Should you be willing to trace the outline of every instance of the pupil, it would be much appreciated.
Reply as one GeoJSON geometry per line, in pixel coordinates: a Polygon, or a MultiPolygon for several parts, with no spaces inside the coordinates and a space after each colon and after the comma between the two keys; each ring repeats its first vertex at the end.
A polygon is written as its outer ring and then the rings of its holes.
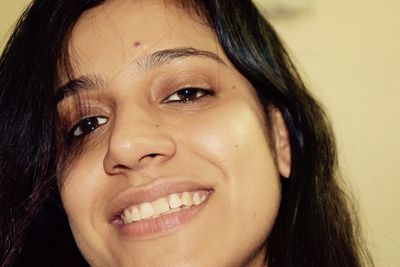
{"type": "Polygon", "coordinates": [[[185,89],[180,92],[179,93],[181,97],[185,100],[189,100],[193,98],[195,95],[195,89],[185,89]]]}
{"type": "Polygon", "coordinates": [[[89,133],[97,128],[98,124],[97,118],[93,117],[85,119],[82,122],[81,128],[83,133],[89,133]]]}

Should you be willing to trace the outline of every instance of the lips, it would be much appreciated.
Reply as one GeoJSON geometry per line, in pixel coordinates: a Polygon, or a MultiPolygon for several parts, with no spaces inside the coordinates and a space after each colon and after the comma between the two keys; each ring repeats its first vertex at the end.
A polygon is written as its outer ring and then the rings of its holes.
{"type": "Polygon", "coordinates": [[[138,239],[171,230],[171,229],[188,222],[198,214],[202,209],[213,191],[212,188],[199,184],[185,181],[179,182],[166,181],[163,179],[143,187],[130,187],[117,196],[111,203],[111,223],[129,239],[138,239]]]}

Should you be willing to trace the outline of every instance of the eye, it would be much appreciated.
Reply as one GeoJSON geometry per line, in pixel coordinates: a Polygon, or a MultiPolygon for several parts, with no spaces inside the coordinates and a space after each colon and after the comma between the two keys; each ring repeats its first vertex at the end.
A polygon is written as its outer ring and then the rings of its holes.
{"type": "Polygon", "coordinates": [[[170,95],[164,100],[163,99],[163,103],[175,103],[173,102],[182,103],[188,103],[195,102],[204,97],[214,95],[214,92],[210,90],[200,88],[188,87],[189,88],[184,88],[177,91],[170,95]]]}
{"type": "Polygon", "coordinates": [[[71,140],[77,137],[83,136],[89,134],[95,130],[100,126],[108,122],[108,118],[100,116],[94,116],[92,117],[84,118],[72,127],[68,134],[68,139],[71,140]]]}

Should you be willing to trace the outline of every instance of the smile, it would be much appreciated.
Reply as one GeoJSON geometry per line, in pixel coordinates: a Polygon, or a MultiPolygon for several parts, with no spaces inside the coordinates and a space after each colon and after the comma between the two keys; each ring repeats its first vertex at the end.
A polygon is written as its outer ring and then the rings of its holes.
{"type": "Polygon", "coordinates": [[[206,190],[198,190],[200,191],[177,193],[173,193],[150,202],[145,202],[125,208],[120,216],[124,224],[129,224],[151,219],[170,214],[178,212],[184,209],[189,209],[198,206],[202,203],[209,197],[210,191],[206,190]]]}
{"type": "Polygon", "coordinates": [[[186,181],[181,181],[170,179],[166,180],[163,178],[157,180],[150,184],[141,188],[130,187],[116,197],[110,204],[110,214],[114,214],[110,219],[110,223],[121,237],[126,240],[135,241],[153,239],[161,237],[180,230],[194,220],[199,217],[210,201],[214,192],[213,188],[209,186],[186,181]]]}

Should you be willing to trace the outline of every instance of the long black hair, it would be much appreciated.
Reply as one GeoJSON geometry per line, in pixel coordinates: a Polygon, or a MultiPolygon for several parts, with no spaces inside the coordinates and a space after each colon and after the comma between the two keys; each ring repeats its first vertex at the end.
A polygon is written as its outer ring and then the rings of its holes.
{"type": "MultiPolygon", "coordinates": [[[[278,108],[283,114],[289,132],[292,157],[291,173],[289,179],[281,179],[282,189],[282,199],[278,216],[271,233],[265,240],[265,262],[270,267],[289,266],[359,267],[373,264],[362,238],[356,213],[341,185],[334,138],[329,122],[319,103],[312,97],[299,76],[278,36],[270,25],[260,14],[250,0],[180,0],[176,4],[204,18],[215,32],[224,51],[232,63],[254,86],[267,115],[271,106],[278,108]]],[[[82,13],[86,10],[101,4],[105,0],[35,0],[24,13],[16,26],[14,33],[8,42],[0,59],[0,202],[2,206],[0,210],[0,255],[2,266],[82,266],[87,265],[75,245],[57,193],[57,171],[61,161],[57,151],[57,134],[55,130],[59,126],[54,98],[54,89],[58,82],[60,68],[68,68],[68,42],[71,30],[82,13]]]]}

